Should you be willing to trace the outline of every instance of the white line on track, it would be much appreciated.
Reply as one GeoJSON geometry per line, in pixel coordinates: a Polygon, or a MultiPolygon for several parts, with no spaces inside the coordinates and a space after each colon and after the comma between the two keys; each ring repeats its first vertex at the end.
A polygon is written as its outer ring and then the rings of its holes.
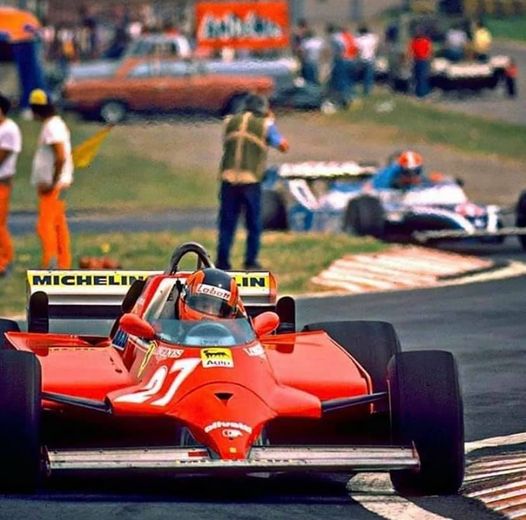
{"type": "MultiPolygon", "coordinates": [[[[350,480],[347,486],[351,494],[352,499],[368,511],[373,513],[386,520],[451,520],[451,519],[426,510],[407,499],[396,494],[393,490],[388,473],[360,473],[350,480]]],[[[466,496],[479,500],[489,508],[502,514],[504,518],[515,519],[526,518],[526,481],[522,479],[490,487],[487,483],[481,489],[465,492],[466,496]]],[[[466,455],[481,448],[511,446],[526,442],[526,432],[511,435],[494,437],[465,443],[466,455]]],[[[520,464],[521,455],[504,454],[491,457],[489,461],[482,464],[498,465],[500,459],[501,463],[500,469],[504,470],[506,463],[511,463],[509,469],[500,473],[512,478],[515,470],[514,461],[520,464]]],[[[465,481],[470,482],[469,466],[465,481]]]]}

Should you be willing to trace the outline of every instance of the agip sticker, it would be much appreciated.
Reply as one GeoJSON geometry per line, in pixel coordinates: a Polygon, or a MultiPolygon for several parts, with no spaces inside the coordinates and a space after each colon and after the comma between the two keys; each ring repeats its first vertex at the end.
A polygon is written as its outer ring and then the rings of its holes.
{"type": "Polygon", "coordinates": [[[229,349],[223,348],[203,348],[200,353],[203,368],[221,367],[219,368],[233,368],[234,366],[233,358],[232,353],[229,349]]]}

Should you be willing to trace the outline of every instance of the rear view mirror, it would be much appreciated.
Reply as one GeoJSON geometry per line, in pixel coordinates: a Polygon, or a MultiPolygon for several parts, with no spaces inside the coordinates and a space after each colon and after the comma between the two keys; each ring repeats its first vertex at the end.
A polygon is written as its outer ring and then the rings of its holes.
{"type": "Polygon", "coordinates": [[[120,318],[119,323],[120,328],[125,332],[132,335],[149,340],[154,339],[155,335],[155,331],[152,325],[145,320],[141,318],[135,314],[130,313],[126,313],[120,318]]]}
{"type": "Polygon", "coordinates": [[[275,331],[278,327],[280,323],[280,317],[274,312],[268,311],[260,314],[253,319],[253,326],[257,336],[259,337],[264,336],[270,334],[275,331]]]}

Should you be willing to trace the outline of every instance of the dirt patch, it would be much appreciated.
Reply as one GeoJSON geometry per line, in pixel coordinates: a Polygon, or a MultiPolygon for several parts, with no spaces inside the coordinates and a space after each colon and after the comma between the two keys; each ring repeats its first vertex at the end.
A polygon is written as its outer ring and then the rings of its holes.
{"type": "MultiPolygon", "coordinates": [[[[327,160],[345,160],[384,161],[389,154],[398,149],[415,148],[424,155],[428,171],[440,171],[462,178],[465,182],[465,190],[473,201],[509,206],[514,204],[520,191],[526,188],[525,163],[507,160],[491,155],[476,155],[457,151],[451,147],[406,141],[399,136],[396,129],[358,124],[354,125],[338,119],[310,113],[292,113],[278,116],[278,128],[290,140],[291,151],[285,156],[271,150],[269,157],[269,164],[288,161],[327,160]]],[[[188,118],[154,124],[132,123],[114,130],[123,138],[152,158],[181,168],[209,170],[211,175],[216,175],[221,153],[222,122],[218,121],[195,121],[188,118]]]]}

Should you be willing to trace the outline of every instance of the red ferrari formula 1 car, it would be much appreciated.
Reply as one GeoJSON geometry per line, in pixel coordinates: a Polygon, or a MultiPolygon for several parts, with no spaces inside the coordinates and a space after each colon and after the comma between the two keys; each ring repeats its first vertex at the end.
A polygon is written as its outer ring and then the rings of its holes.
{"type": "Polygon", "coordinates": [[[178,268],[184,256],[196,257],[197,269],[214,267],[206,251],[197,243],[186,243],[176,249],[166,272],[94,271],[29,271],[28,331],[19,331],[16,323],[5,319],[0,322],[5,337],[0,354],[0,491],[32,491],[44,476],[67,472],[157,470],[176,475],[209,474],[213,475],[299,472],[334,472],[389,471],[395,489],[401,493],[454,494],[462,484],[464,469],[463,414],[456,364],[451,353],[435,350],[403,352],[391,323],[372,321],[313,322],[296,332],[294,302],[289,296],[277,300],[275,278],[268,272],[232,272],[247,312],[236,318],[192,321],[175,317],[175,303],[192,272],[178,268]],[[115,318],[109,335],[94,335],[51,332],[54,328],[80,318],[91,326],[103,318],[115,318]]]}

